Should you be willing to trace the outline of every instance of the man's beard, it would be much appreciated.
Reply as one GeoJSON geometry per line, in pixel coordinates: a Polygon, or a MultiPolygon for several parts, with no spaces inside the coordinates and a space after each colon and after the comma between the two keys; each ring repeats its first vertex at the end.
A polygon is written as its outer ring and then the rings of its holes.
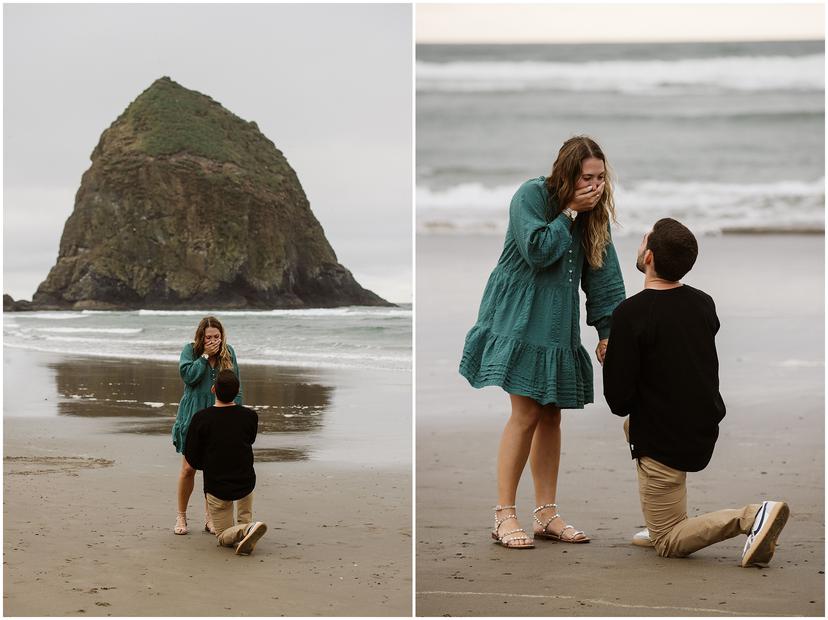
{"type": "Polygon", "coordinates": [[[646,273],[644,262],[644,254],[643,252],[638,254],[636,262],[636,268],[642,273],[646,273]]]}

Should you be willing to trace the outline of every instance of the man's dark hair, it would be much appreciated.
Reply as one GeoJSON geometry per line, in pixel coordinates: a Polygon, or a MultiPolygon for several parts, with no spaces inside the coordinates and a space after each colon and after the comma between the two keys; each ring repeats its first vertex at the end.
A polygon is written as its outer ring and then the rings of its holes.
{"type": "Polygon", "coordinates": [[[237,395],[239,391],[240,384],[238,379],[233,370],[225,369],[218,373],[215,384],[215,390],[216,396],[221,402],[228,403],[232,402],[237,395]]]}
{"type": "Polygon", "coordinates": [[[656,222],[648,238],[647,247],[653,254],[653,267],[658,276],[668,281],[678,281],[688,273],[694,264],[698,255],[698,246],[696,238],[690,230],[679,222],[671,218],[663,218],[656,222]]]}

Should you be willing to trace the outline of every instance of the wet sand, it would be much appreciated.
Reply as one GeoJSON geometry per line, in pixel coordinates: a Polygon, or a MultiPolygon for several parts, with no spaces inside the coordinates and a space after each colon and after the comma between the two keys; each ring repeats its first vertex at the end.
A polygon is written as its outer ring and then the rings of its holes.
{"type": "Polygon", "coordinates": [[[203,532],[202,476],[199,472],[188,512],[190,535],[174,536],[175,488],[180,461],[169,438],[179,388],[176,373],[153,364],[66,357],[8,348],[4,349],[4,611],[5,615],[220,616],[409,615],[411,611],[411,451],[398,449],[410,435],[410,375],[389,373],[360,379],[359,375],[242,366],[246,403],[260,405],[260,433],[255,445],[257,480],[253,518],[267,522],[269,530],[250,557],[235,556],[232,549],[218,548],[214,537],[203,532]],[[366,432],[381,420],[403,427],[366,432]],[[394,449],[367,451],[366,445],[384,442],[394,449]]]}
{"type": "MultiPolygon", "coordinates": [[[[768,499],[783,499],[791,505],[791,516],[768,569],[738,567],[744,536],[702,550],[687,559],[666,559],[628,542],[642,524],[634,466],[623,438],[622,419],[611,414],[602,399],[599,367],[596,361],[596,402],[582,411],[564,411],[562,459],[558,498],[561,514],[593,538],[586,546],[539,541],[531,551],[513,551],[494,545],[489,537],[495,494],[496,449],[508,412],[507,395],[495,386],[476,391],[456,372],[465,334],[474,321],[486,279],[498,256],[503,239],[492,237],[419,236],[417,252],[417,616],[697,616],[824,615],[824,238],[812,236],[733,236],[700,238],[700,260],[686,282],[712,294],[723,326],[717,338],[722,391],[728,410],[711,464],[705,471],[688,475],[688,507],[691,515],[768,499]]],[[[633,266],[639,239],[616,239],[628,295],[640,291],[642,279],[633,266]]],[[[522,525],[529,529],[534,501],[528,467],[519,487],[517,506],[522,525]]],[[[594,359],[596,332],[582,324],[582,341],[594,359]]]]}

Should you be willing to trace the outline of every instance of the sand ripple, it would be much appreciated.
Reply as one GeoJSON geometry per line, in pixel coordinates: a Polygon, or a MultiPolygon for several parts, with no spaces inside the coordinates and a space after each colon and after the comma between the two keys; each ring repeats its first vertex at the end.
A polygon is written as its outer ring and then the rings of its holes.
{"type": "Polygon", "coordinates": [[[5,473],[13,475],[33,475],[63,473],[75,476],[80,469],[93,469],[113,466],[114,461],[105,459],[67,456],[4,456],[5,473]]]}

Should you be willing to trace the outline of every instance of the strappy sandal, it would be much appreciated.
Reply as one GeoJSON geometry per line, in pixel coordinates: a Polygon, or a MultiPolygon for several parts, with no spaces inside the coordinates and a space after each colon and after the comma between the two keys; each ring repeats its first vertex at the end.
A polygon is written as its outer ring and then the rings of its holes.
{"type": "Polygon", "coordinates": [[[187,525],[186,512],[178,512],[177,514],[175,527],[174,528],[174,534],[179,535],[184,535],[188,534],[188,529],[187,525]]]}
{"type": "Polygon", "coordinates": [[[589,543],[591,539],[585,535],[583,531],[576,530],[572,525],[567,525],[558,533],[551,532],[547,530],[548,526],[556,519],[561,518],[557,511],[557,504],[545,504],[534,509],[533,514],[533,518],[541,527],[541,531],[535,530],[534,533],[535,538],[538,538],[568,543],[577,544],[589,543]],[[555,510],[555,514],[544,523],[538,518],[537,514],[547,508],[551,508],[555,510]],[[566,530],[573,530],[569,536],[565,536],[566,530]]]}
{"type": "Polygon", "coordinates": [[[499,505],[494,507],[495,513],[495,527],[491,534],[492,538],[499,544],[510,549],[529,549],[534,548],[534,543],[528,536],[524,529],[518,528],[507,532],[498,536],[498,531],[501,525],[506,521],[512,519],[517,520],[516,512],[498,520],[497,512],[501,510],[515,509],[515,506],[501,506],[499,505]],[[530,544],[516,544],[520,541],[526,541],[530,544]],[[522,533],[522,536],[511,536],[518,533],[522,533]]]}

